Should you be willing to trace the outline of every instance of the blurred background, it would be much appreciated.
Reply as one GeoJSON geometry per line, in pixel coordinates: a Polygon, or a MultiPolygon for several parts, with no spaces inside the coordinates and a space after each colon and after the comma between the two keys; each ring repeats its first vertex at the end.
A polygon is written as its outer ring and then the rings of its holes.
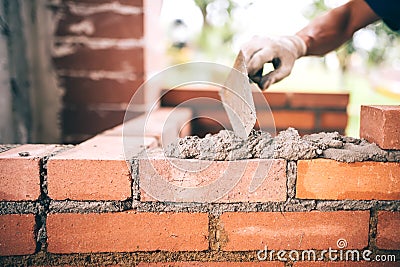
{"type": "MultiPolygon", "coordinates": [[[[194,61],[207,61],[231,66],[241,45],[255,35],[291,35],[304,27],[310,20],[328,10],[346,2],[342,0],[306,0],[302,1],[286,0],[30,0],[0,0],[0,143],[78,143],[98,133],[121,123],[130,99],[142,83],[167,66],[194,61]]],[[[354,137],[358,137],[359,112],[361,104],[400,104],[400,35],[392,32],[380,22],[358,31],[351,40],[336,51],[322,57],[307,57],[297,61],[291,75],[283,81],[272,86],[265,95],[274,98],[285,96],[283,104],[275,104],[275,100],[270,101],[281,129],[291,126],[299,127],[301,134],[322,130],[336,130],[354,137]],[[298,123],[303,120],[313,120],[310,124],[298,123]]],[[[190,97],[216,93],[215,88],[196,87],[184,89],[164,97],[162,105],[173,106],[190,97]]],[[[143,113],[147,104],[164,89],[168,89],[168,84],[160,84],[158,88],[147,88],[136,105],[138,114],[143,113]]],[[[210,122],[203,122],[192,129],[200,129],[204,132],[219,130],[210,122]]],[[[217,118],[224,111],[215,110],[217,118]]],[[[194,113],[200,107],[193,106],[194,113]]]]}

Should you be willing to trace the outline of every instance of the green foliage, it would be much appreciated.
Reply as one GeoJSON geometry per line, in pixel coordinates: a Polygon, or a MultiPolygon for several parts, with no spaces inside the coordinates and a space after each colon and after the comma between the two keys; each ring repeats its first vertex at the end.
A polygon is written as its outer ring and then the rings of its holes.
{"type": "MultiPolygon", "coordinates": [[[[395,58],[399,59],[400,55],[397,51],[400,44],[400,35],[392,31],[381,21],[379,21],[366,27],[365,30],[369,31],[375,38],[375,41],[371,49],[367,50],[356,46],[353,38],[340,47],[336,52],[341,66],[342,71],[346,71],[351,61],[351,55],[356,54],[364,61],[364,65],[370,67],[375,67],[387,63],[391,63],[395,58]]],[[[311,20],[329,10],[331,9],[326,4],[326,0],[315,0],[304,12],[305,17],[311,20]]]]}
{"type": "Polygon", "coordinates": [[[233,53],[231,47],[234,36],[237,31],[234,27],[232,21],[232,14],[237,6],[235,2],[231,0],[195,0],[196,5],[199,7],[203,16],[203,22],[204,22],[202,30],[194,42],[197,50],[210,60],[219,61],[229,60],[233,57],[233,53]],[[219,23],[213,23],[214,20],[219,20],[219,23]]]}

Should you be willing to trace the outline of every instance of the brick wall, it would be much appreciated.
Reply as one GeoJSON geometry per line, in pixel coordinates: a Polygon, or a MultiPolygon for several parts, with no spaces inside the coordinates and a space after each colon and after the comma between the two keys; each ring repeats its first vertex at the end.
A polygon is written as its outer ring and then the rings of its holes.
{"type": "Polygon", "coordinates": [[[92,1],[78,0],[71,1],[49,1],[51,6],[55,11],[55,22],[53,60],[61,85],[64,89],[62,117],[61,115],[63,143],[78,143],[102,131],[121,123],[127,106],[132,96],[145,79],[155,71],[160,69],[163,63],[160,38],[161,37],[158,20],[162,2],[158,0],[134,0],[130,1],[120,0],[96,0],[92,1]]]}
{"type": "MultiPolygon", "coordinates": [[[[347,109],[349,98],[349,93],[303,93],[267,92],[263,93],[272,111],[275,122],[276,130],[279,131],[292,127],[298,129],[300,134],[306,134],[323,131],[337,131],[344,135],[348,120],[347,109]]],[[[222,106],[218,92],[218,88],[213,87],[195,88],[186,87],[163,92],[162,103],[163,106],[182,106],[192,108],[195,117],[200,117],[192,122],[193,133],[201,136],[210,132],[215,133],[222,129],[222,125],[229,125],[228,118],[222,106]],[[213,119],[208,119],[204,117],[210,117],[213,119]]],[[[262,129],[270,128],[271,122],[267,119],[259,122],[262,129]]],[[[263,102],[257,99],[261,94],[254,94],[256,106],[261,104],[261,110],[265,110],[263,102]]],[[[258,114],[259,119],[263,117],[263,114],[258,114]]]]}
{"type": "MultiPolygon", "coordinates": [[[[85,265],[104,266],[296,266],[398,266],[398,262],[363,262],[345,261],[327,262],[326,248],[338,249],[338,240],[348,243],[344,249],[360,253],[371,250],[369,257],[394,255],[400,261],[400,162],[367,162],[345,163],[322,159],[294,161],[276,160],[244,160],[243,180],[236,184],[229,194],[213,202],[183,202],[171,199],[157,201],[138,188],[140,184],[152,177],[149,162],[166,180],[185,185],[196,182],[196,186],[209,183],[228,168],[229,162],[208,162],[208,168],[196,173],[187,173],[174,164],[168,164],[157,149],[145,159],[140,155],[146,147],[157,147],[165,137],[163,129],[167,126],[171,135],[185,135],[188,131],[182,131],[182,122],[191,118],[191,110],[182,108],[165,127],[165,119],[172,109],[160,109],[149,116],[153,126],[145,133],[130,131],[123,141],[130,141],[130,165],[124,160],[121,126],[108,130],[77,146],[41,145],[0,146],[0,266],[81,266],[85,265]],[[265,245],[271,251],[286,250],[315,251],[318,258],[325,256],[325,261],[306,262],[280,261],[277,255],[260,262],[257,255],[262,255],[265,245]],[[272,166],[260,186],[254,191],[248,192],[249,180],[255,172],[254,164],[272,166]]],[[[127,127],[141,127],[144,117],[137,117],[127,127]]],[[[193,160],[182,160],[195,165],[201,162],[193,160]]]]}

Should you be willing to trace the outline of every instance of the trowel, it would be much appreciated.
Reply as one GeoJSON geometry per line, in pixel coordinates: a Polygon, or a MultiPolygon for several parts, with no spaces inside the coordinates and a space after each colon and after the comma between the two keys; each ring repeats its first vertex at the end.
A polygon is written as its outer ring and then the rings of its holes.
{"type": "Polygon", "coordinates": [[[227,79],[219,92],[223,105],[233,129],[234,133],[238,136],[244,139],[248,137],[256,122],[256,114],[254,102],[247,71],[245,63],[245,58],[241,50],[236,58],[233,68],[230,72],[227,79]]]}

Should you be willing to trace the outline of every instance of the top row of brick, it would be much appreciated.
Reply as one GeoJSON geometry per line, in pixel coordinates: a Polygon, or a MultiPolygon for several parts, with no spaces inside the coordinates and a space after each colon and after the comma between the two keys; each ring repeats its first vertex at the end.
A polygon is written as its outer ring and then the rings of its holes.
{"type": "MultiPolygon", "coordinates": [[[[310,93],[288,92],[262,92],[270,107],[275,108],[285,107],[300,108],[335,109],[346,110],[349,100],[349,93],[315,93],[317,94],[310,93]]],[[[167,91],[165,90],[162,97],[162,104],[166,106],[176,106],[184,102],[197,98],[206,98],[220,100],[219,92],[219,87],[214,87],[208,86],[202,89],[186,87],[167,91]]],[[[260,93],[253,93],[254,99],[256,105],[262,105],[266,102],[258,97],[260,93]]],[[[205,103],[207,106],[217,102],[210,102],[205,103]]]]}

